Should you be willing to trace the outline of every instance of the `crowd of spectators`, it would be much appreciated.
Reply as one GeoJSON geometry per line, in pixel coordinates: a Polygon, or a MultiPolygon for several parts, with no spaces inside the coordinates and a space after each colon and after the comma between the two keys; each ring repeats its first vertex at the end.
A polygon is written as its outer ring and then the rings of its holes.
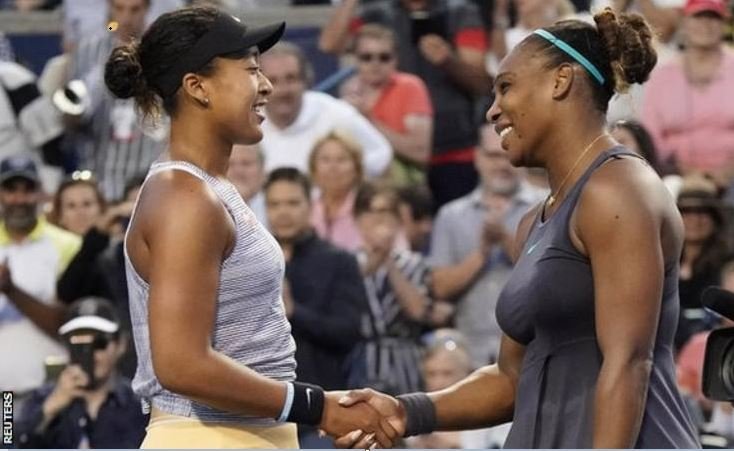
{"type": "MultiPolygon", "coordinates": [[[[607,6],[643,14],[656,30],[659,62],[648,82],[613,100],[608,117],[610,133],[622,144],[641,155],[662,177],[682,215],[685,237],[679,272],[680,316],[676,345],[679,384],[701,433],[717,434],[734,444],[734,414],[730,405],[707,400],[700,391],[705,340],[711,330],[733,324],[702,308],[701,293],[712,284],[734,291],[734,52],[730,40],[734,2],[722,0],[105,0],[0,0],[1,11],[62,10],[63,47],[38,75],[22,65],[9,40],[0,32],[0,390],[14,390],[17,410],[16,447],[137,447],[147,422],[130,387],[137,357],[131,340],[124,256],[124,236],[148,167],[166,151],[167,118],[143,119],[130,101],[113,98],[103,83],[104,62],[113,47],[138,38],[157,15],[188,4],[206,4],[243,11],[249,8],[332,5],[314,48],[337,57],[349,75],[330,93],[316,90],[315,70],[304,47],[283,41],[259,59],[261,68],[273,85],[261,144],[232,148],[228,177],[253,213],[281,245],[286,261],[283,301],[297,346],[298,379],[330,390],[369,386],[391,394],[442,389],[497,358],[501,333],[495,317],[495,303],[513,266],[510,249],[520,217],[549,194],[544,172],[511,166],[493,126],[484,119],[498,62],[534,29],[566,19],[590,20],[589,11],[607,6]],[[78,357],[85,342],[92,351],[93,375],[86,372],[78,357]]],[[[508,427],[432,435],[409,439],[404,446],[423,448],[501,447],[508,427]]],[[[312,428],[299,428],[302,447],[323,448],[333,445],[312,428]]]]}

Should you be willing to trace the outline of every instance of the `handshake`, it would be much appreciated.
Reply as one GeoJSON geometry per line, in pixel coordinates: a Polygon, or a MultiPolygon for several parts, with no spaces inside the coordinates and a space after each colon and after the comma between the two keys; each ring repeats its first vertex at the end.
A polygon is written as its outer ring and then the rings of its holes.
{"type": "Polygon", "coordinates": [[[406,411],[402,403],[397,399],[370,389],[361,389],[347,392],[326,392],[325,397],[324,409],[320,429],[335,439],[335,445],[340,448],[351,448],[368,449],[376,445],[382,448],[391,448],[405,435],[407,419],[406,411]]]}

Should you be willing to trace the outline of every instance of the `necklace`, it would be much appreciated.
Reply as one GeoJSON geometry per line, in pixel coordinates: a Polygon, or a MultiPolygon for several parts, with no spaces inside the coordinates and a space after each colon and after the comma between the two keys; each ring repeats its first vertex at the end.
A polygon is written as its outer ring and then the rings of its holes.
{"type": "Polygon", "coordinates": [[[556,201],[559,194],[561,190],[564,186],[569,177],[574,171],[585,156],[598,140],[607,135],[608,133],[604,132],[593,140],[591,142],[584,150],[577,159],[571,169],[567,173],[561,182],[559,186],[554,194],[550,194],[546,200],[545,207],[548,208],[552,206],[556,201]]]}

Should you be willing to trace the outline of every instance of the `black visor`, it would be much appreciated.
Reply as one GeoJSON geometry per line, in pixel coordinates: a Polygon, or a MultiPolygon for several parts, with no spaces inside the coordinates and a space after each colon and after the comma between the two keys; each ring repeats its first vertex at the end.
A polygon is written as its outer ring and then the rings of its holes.
{"type": "Polygon", "coordinates": [[[175,93],[181,84],[182,78],[186,73],[195,72],[199,70],[215,57],[245,50],[251,48],[257,48],[261,54],[277,43],[285,31],[285,22],[265,26],[257,28],[249,28],[237,18],[226,13],[220,12],[211,29],[200,38],[193,47],[183,54],[176,64],[168,71],[155,80],[155,84],[163,97],[168,97],[175,93]]]}

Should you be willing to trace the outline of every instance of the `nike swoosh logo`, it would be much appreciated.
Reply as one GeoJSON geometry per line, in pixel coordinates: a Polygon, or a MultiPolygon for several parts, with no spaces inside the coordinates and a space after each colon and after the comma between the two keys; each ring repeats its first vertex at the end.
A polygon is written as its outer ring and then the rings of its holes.
{"type": "Polygon", "coordinates": [[[311,395],[312,389],[308,388],[306,389],[307,405],[310,410],[311,404],[311,395]]]}
{"type": "Polygon", "coordinates": [[[535,244],[531,245],[528,249],[526,253],[527,255],[531,254],[540,243],[541,242],[536,242],[535,244]]]}

